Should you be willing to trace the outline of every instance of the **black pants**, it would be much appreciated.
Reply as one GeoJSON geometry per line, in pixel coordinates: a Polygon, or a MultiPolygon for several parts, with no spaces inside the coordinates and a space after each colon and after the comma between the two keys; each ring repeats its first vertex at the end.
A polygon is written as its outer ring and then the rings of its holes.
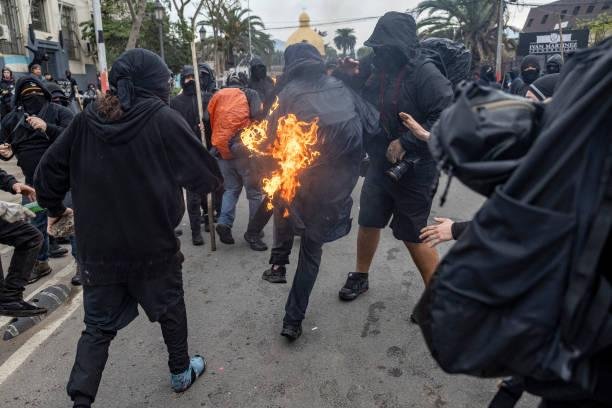
{"type": "Polygon", "coordinates": [[[36,261],[40,249],[43,241],[43,236],[35,227],[28,223],[24,222],[9,223],[0,219],[0,243],[6,245],[14,247],[14,251],[6,278],[4,276],[1,263],[0,264],[0,302],[4,302],[17,301],[22,299],[25,286],[36,261]]]}
{"type": "Polygon", "coordinates": [[[249,221],[247,231],[250,234],[259,234],[265,227],[267,225],[273,214],[273,209],[269,209],[268,207],[270,200],[268,196],[264,196],[264,198],[261,203],[258,209],[255,213],[253,217],[249,221]]]}
{"type": "MultiPolygon", "coordinates": [[[[292,249],[294,241],[294,235],[289,222],[278,213],[274,213],[273,210],[267,210],[271,213],[268,219],[274,214],[273,237],[273,243],[269,263],[272,265],[276,265],[283,266],[289,264],[289,259],[292,249]]],[[[261,231],[266,224],[263,224],[260,230],[256,231],[257,232],[261,231]]],[[[267,206],[262,206],[263,208],[267,208],[267,206]]],[[[260,212],[258,209],[258,215],[260,212]]]]}
{"type": "Polygon", "coordinates": [[[314,286],[319,270],[322,254],[322,243],[316,242],[305,237],[302,237],[300,247],[298,263],[292,286],[285,308],[286,313],[284,318],[284,322],[290,324],[298,324],[304,319],[309,300],[310,295],[314,286]]]}
{"type": "Polygon", "coordinates": [[[187,189],[186,199],[187,197],[187,208],[192,234],[197,234],[201,232],[201,227],[203,214],[207,214],[207,203],[206,194],[193,193],[187,189]]]}
{"type": "Polygon", "coordinates": [[[101,286],[84,286],[83,290],[86,327],[78,343],[76,357],[66,391],[73,399],[84,396],[93,401],[97,393],[104,367],[108,358],[108,349],[118,330],[127,326],[138,314],[138,304],[142,307],[151,322],[160,322],[163,337],[169,354],[168,364],[171,374],[183,373],[190,365],[187,338],[187,319],[183,295],[182,272],[180,266],[164,275],[154,278],[143,279],[142,274],[136,273],[132,274],[126,283],[101,286]]]}

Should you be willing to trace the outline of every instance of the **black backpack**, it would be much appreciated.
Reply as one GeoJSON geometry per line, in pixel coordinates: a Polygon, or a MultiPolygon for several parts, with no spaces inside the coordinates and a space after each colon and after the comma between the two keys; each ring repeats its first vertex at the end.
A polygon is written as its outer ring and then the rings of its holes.
{"type": "MultiPolygon", "coordinates": [[[[610,375],[611,370],[600,358],[612,352],[612,272],[604,264],[604,255],[610,256],[612,220],[612,58],[612,39],[597,47],[576,53],[565,67],[560,84],[551,103],[546,108],[540,133],[528,152],[504,184],[498,186],[461,237],[441,262],[417,307],[416,315],[431,353],[445,371],[485,377],[517,376],[526,378],[528,391],[553,399],[592,398],[612,404],[612,394],[601,375],[610,375]]],[[[439,126],[449,126],[441,120],[439,126]]]]}
{"type": "MultiPolygon", "coordinates": [[[[457,88],[455,94],[455,103],[443,111],[431,132],[430,149],[440,168],[449,174],[449,183],[453,176],[456,177],[471,189],[487,197],[493,193],[496,186],[504,183],[519,165],[533,143],[538,132],[539,124],[543,109],[541,105],[524,98],[508,94],[500,90],[479,85],[474,82],[462,82],[457,88]]],[[[446,194],[441,197],[443,202],[446,194]]]]}
{"type": "Polygon", "coordinates": [[[423,39],[420,43],[423,55],[432,60],[441,72],[447,77],[455,88],[460,82],[469,78],[471,68],[472,56],[471,52],[461,43],[445,38],[432,38],[423,39]]]}

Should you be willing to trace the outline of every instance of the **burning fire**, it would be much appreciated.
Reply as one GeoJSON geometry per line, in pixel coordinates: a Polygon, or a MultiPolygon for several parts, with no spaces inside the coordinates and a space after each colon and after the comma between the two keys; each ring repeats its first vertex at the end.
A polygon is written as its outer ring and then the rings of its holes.
{"type": "MultiPolygon", "coordinates": [[[[280,198],[287,203],[292,202],[300,185],[298,179],[300,174],[304,169],[309,167],[321,153],[313,148],[317,144],[318,117],[309,122],[299,120],[296,115],[291,113],[279,118],[277,122],[276,137],[272,145],[263,152],[261,146],[267,139],[268,120],[258,121],[242,131],[241,136],[243,144],[252,152],[258,155],[270,156],[277,161],[279,168],[272,173],[270,177],[263,179],[263,189],[269,197],[274,197],[278,193],[280,198]]],[[[271,108],[269,114],[273,113],[279,106],[278,97],[271,108]]],[[[288,218],[289,212],[285,208],[283,216],[288,218]]],[[[273,209],[273,204],[269,203],[269,209],[273,209]]]]}

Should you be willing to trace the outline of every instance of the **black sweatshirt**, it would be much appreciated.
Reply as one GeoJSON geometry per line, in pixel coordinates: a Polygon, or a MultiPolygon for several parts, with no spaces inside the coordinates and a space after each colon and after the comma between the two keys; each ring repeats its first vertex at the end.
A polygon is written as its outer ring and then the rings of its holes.
{"type": "Polygon", "coordinates": [[[217,164],[195,136],[186,121],[176,112],[156,97],[137,98],[131,107],[118,121],[110,122],[99,116],[94,102],[82,113],[78,114],[60,138],[47,150],[36,172],[35,181],[39,205],[48,209],[51,216],[58,216],[65,210],[62,201],[66,192],[71,190],[75,209],[75,222],[78,256],[88,285],[123,282],[134,270],[145,270],[149,273],[164,272],[180,257],[179,244],[173,233],[184,213],[184,202],[181,187],[197,192],[206,193],[218,188],[221,178],[217,164]]]}
{"type": "Polygon", "coordinates": [[[16,108],[2,119],[2,131],[0,137],[0,143],[10,143],[17,160],[17,164],[22,170],[27,184],[32,184],[35,171],[40,160],[45,152],[69,124],[73,117],[73,113],[69,109],[51,102],[51,95],[41,82],[36,79],[28,77],[19,79],[15,91],[16,96],[15,104],[16,108]],[[44,120],[47,124],[46,132],[35,130],[25,122],[24,113],[16,109],[22,105],[20,96],[21,90],[28,82],[36,82],[43,91],[47,100],[46,104],[36,116],[44,120]]]}
{"type": "Polygon", "coordinates": [[[4,171],[5,170],[0,169],[0,188],[1,190],[15,194],[13,190],[13,185],[18,182],[17,181],[13,176],[4,171]]]}

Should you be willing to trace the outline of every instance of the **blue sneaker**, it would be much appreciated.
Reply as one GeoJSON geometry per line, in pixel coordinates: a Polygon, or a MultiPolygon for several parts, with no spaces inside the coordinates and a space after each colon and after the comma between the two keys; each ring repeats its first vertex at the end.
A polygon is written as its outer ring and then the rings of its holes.
{"type": "Polygon", "coordinates": [[[174,392],[178,393],[186,391],[195,381],[199,377],[203,374],[206,368],[206,363],[203,357],[196,355],[190,359],[190,365],[183,373],[171,375],[171,386],[174,392]]]}

